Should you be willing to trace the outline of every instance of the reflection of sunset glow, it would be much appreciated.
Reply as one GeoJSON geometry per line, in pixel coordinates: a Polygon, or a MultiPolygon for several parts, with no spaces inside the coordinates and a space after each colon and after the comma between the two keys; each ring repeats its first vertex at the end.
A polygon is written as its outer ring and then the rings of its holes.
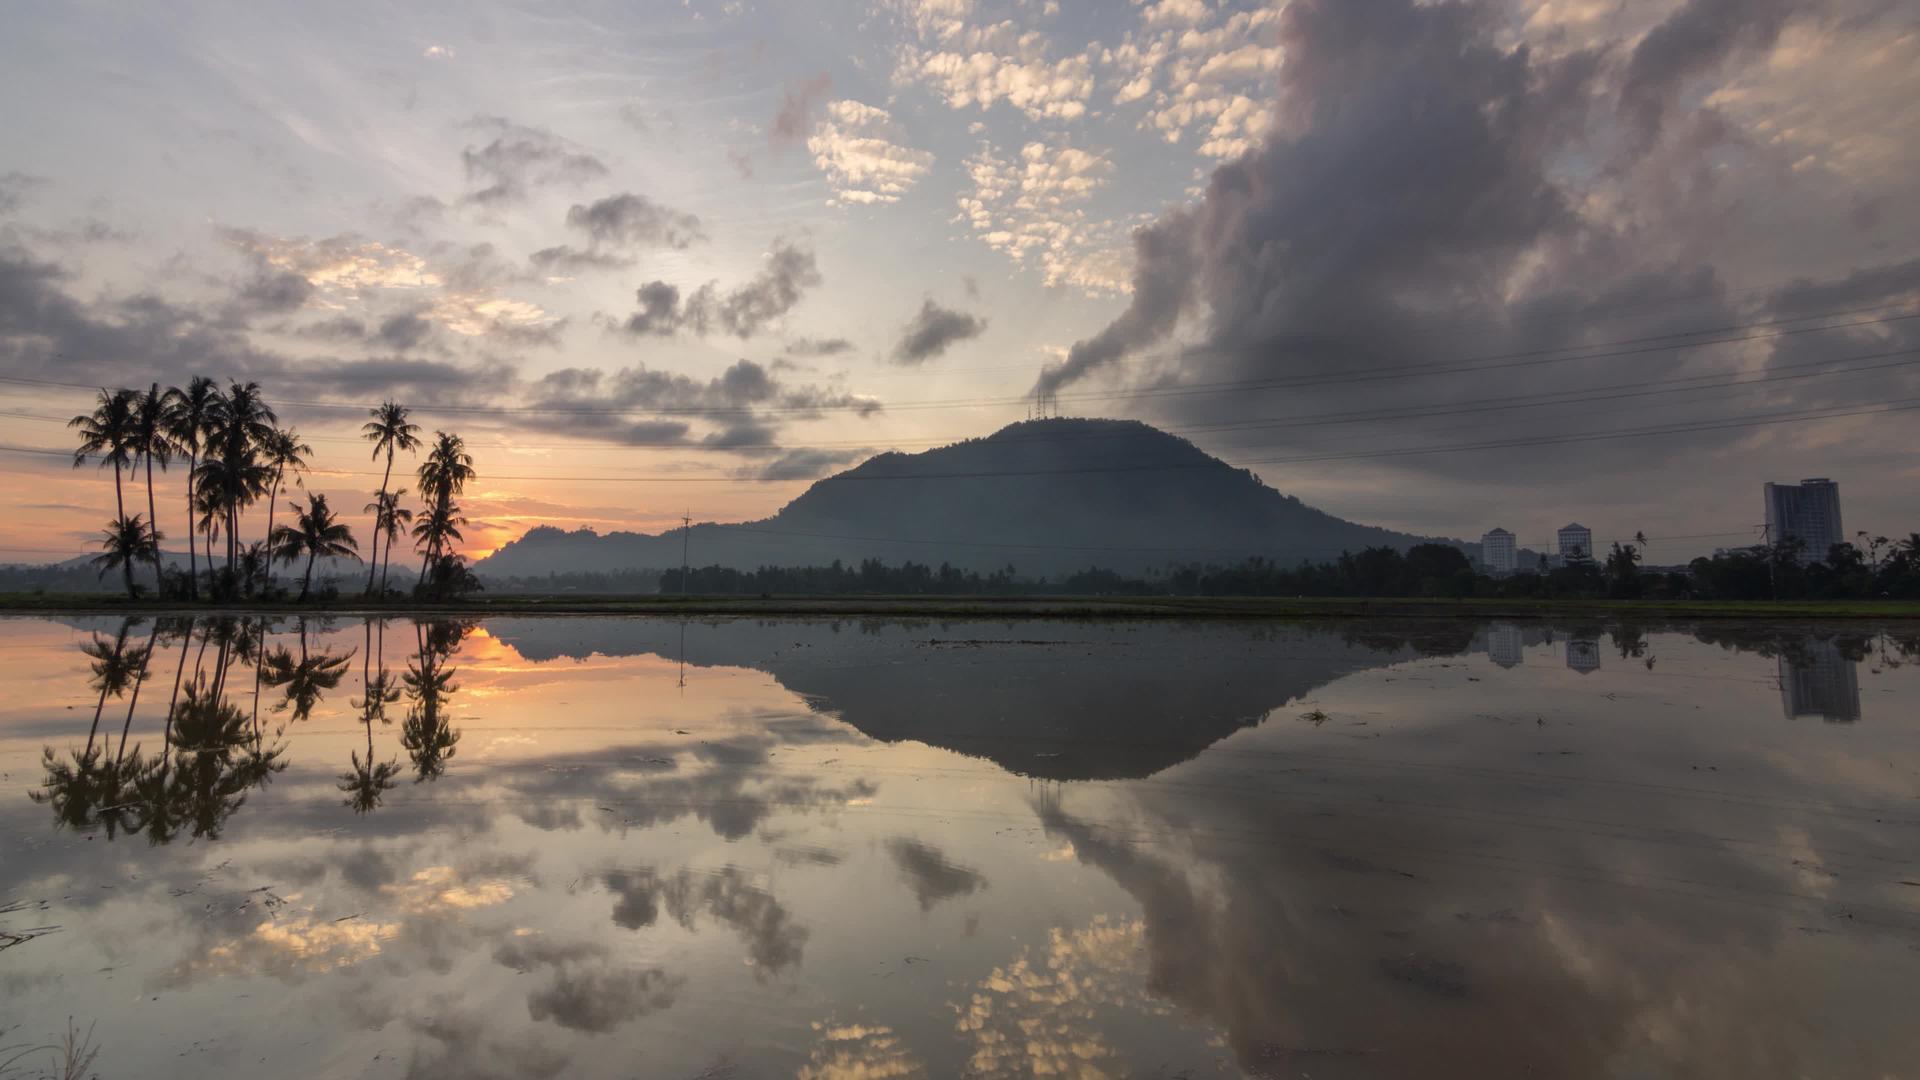
{"type": "Polygon", "coordinates": [[[974,1042],[969,1064],[972,1076],[1055,1076],[1091,1079],[1125,1074],[1124,1062],[1094,1023],[1097,1006],[1125,1006],[1161,1015],[1166,1010],[1138,989],[1145,973],[1143,921],[1114,922],[1101,914],[1080,930],[1051,929],[1047,950],[1038,967],[1027,946],[1011,964],[996,968],[978,984],[966,1004],[950,1003],[957,1016],[956,1028],[974,1042]]]}
{"type": "Polygon", "coordinates": [[[442,909],[469,910],[503,903],[514,895],[512,887],[504,881],[487,881],[469,885],[458,881],[453,867],[442,865],[419,870],[408,883],[383,887],[398,899],[403,907],[412,913],[423,914],[442,909]]]}
{"type": "Polygon", "coordinates": [[[304,914],[262,922],[245,938],[213,946],[207,953],[207,966],[223,973],[243,974],[290,969],[319,973],[349,966],[381,953],[381,941],[391,939],[400,929],[398,924],[369,922],[361,920],[316,922],[310,914],[304,914]]]}
{"type": "Polygon", "coordinates": [[[811,1026],[818,1034],[809,1062],[796,1071],[796,1080],[883,1080],[887,1078],[926,1075],[926,1068],[904,1045],[892,1029],[884,1025],[850,1024],[823,1024],[816,1021],[811,1026]]]}

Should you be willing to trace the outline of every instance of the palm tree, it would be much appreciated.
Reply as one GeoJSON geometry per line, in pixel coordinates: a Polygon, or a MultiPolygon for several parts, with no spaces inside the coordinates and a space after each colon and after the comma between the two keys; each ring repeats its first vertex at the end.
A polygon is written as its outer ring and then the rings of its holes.
{"type": "MultiPolygon", "coordinates": [[[[407,489],[401,488],[394,491],[382,491],[373,502],[368,503],[363,509],[375,515],[374,551],[373,565],[379,565],[380,540],[384,536],[387,545],[388,567],[382,570],[380,576],[380,592],[384,595],[387,585],[387,571],[390,567],[391,549],[394,541],[414,519],[414,512],[399,505],[400,498],[406,494],[407,489]]],[[[373,570],[370,565],[368,593],[372,593],[373,570]]]]}
{"type": "Polygon", "coordinates": [[[76,469],[96,454],[100,459],[100,468],[110,463],[115,469],[116,521],[125,519],[122,485],[122,470],[131,467],[136,452],[133,392],[125,390],[110,391],[103,388],[98,392],[95,409],[91,413],[76,415],[66,425],[81,432],[81,444],[73,457],[76,469]]]}
{"type": "Polygon", "coordinates": [[[291,563],[304,554],[306,563],[299,600],[304,602],[309,594],[311,573],[315,559],[319,556],[359,558],[358,547],[349,527],[335,518],[323,494],[309,494],[307,508],[299,513],[295,526],[280,526],[269,542],[278,560],[291,563]]]}
{"type": "MultiPolygon", "coordinates": [[[[369,411],[372,419],[363,426],[363,438],[373,444],[373,457],[378,459],[384,452],[386,461],[378,499],[366,508],[372,512],[385,499],[396,451],[416,452],[420,445],[419,426],[408,421],[409,409],[389,400],[369,411]]],[[[382,528],[376,515],[373,558],[370,564],[367,592],[372,593],[374,572],[380,561],[379,538],[382,528]]],[[[388,554],[390,559],[393,534],[388,528],[388,554]]]]}
{"type": "MultiPolygon", "coordinates": [[[[427,521],[441,520],[442,526],[433,536],[423,554],[421,577],[425,579],[428,566],[441,552],[441,545],[447,538],[460,539],[459,534],[447,527],[454,519],[457,512],[451,505],[452,497],[463,493],[465,483],[475,476],[471,457],[466,451],[463,440],[456,434],[436,431],[436,442],[426,461],[420,466],[417,474],[423,497],[433,505],[427,521]]],[[[416,536],[421,535],[416,527],[416,536]]]]}
{"type": "Polygon", "coordinates": [[[136,562],[153,558],[157,548],[157,535],[144,524],[140,515],[136,514],[130,518],[122,516],[104,530],[99,542],[103,552],[89,561],[103,575],[110,570],[120,569],[123,573],[130,599],[138,599],[138,594],[131,570],[136,562]]]}
{"type": "Polygon", "coordinates": [[[428,583],[429,565],[435,562],[435,553],[451,544],[464,539],[459,527],[467,522],[456,503],[437,503],[430,512],[415,521],[412,532],[417,547],[424,551],[420,583],[423,587],[428,583]]]}
{"type": "MultiPolygon", "coordinates": [[[[189,457],[188,480],[186,494],[190,524],[188,533],[190,562],[189,571],[189,597],[198,600],[197,581],[197,559],[194,547],[194,521],[199,509],[196,502],[195,478],[198,468],[198,458],[211,423],[213,404],[218,394],[216,383],[203,376],[194,376],[184,390],[178,387],[170,388],[164,396],[166,407],[166,432],[177,451],[185,451],[189,457]]],[[[211,547],[208,551],[211,562],[211,547]]]]}
{"type": "MultiPolygon", "coordinates": [[[[267,520],[267,535],[271,538],[277,501],[277,494],[287,470],[291,469],[296,475],[307,468],[306,455],[313,453],[311,446],[302,443],[298,434],[293,428],[273,430],[264,442],[262,448],[263,463],[273,471],[269,494],[269,512],[267,520]]],[[[266,580],[271,587],[271,572],[269,568],[266,580]]]]}
{"type": "Polygon", "coordinates": [[[154,531],[153,565],[156,577],[156,593],[160,587],[162,575],[159,542],[162,534],[158,533],[152,469],[157,461],[164,473],[175,452],[175,446],[169,432],[167,399],[156,382],[147,392],[134,394],[132,404],[132,430],[134,449],[144,462],[149,511],[148,524],[154,531]]]}
{"type": "Polygon", "coordinates": [[[207,479],[213,481],[224,511],[228,570],[231,577],[237,557],[239,512],[266,492],[273,471],[259,459],[261,451],[273,434],[277,415],[264,403],[258,383],[234,383],[226,393],[215,396],[208,439],[209,462],[201,467],[207,479]],[[221,465],[216,469],[207,468],[217,459],[221,465]]]}

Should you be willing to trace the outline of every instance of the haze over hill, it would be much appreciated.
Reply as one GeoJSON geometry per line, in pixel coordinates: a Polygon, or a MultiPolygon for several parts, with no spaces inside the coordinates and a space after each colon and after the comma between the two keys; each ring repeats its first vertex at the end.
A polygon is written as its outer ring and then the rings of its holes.
{"type": "Polygon", "coordinates": [[[1381,545],[1403,548],[1426,539],[1340,519],[1266,486],[1257,476],[1204,453],[1190,442],[1136,421],[1056,418],[1014,423],[989,436],[915,454],[888,452],[820,481],[769,518],[737,525],[706,523],[657,535],[537,527],[475,565],[483,576],[504,577],[678,567],[684,542],[690,563],[749,569],[765,565],[816,565],[876,558],[895,563],[908,560],[985,571],[1013,564],[1022,575],[1055,575],[1094,565],[1135,574],[1172,562],[1231,562],[1257,555],[1289,563],[1336,558],[1341,551],[1381,545]]]}

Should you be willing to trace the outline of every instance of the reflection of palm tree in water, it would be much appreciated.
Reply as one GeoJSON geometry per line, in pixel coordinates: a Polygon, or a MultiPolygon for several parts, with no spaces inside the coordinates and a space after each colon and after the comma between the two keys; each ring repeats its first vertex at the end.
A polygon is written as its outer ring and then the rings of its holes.
{"type": "Polygon", "coordinates": [[[283,645],[263,655],[258,664],[258,677],[269,687],[284,688],[284,700],[275,707],[276,711],[291,709],[291,718],[296,721],[307,720],[326,692],[337,688],[347,673],[353,650],[344,654],[312,653],[308,650],[306,620],[302,619],[299,632],[300,650],[298,658],[283,645]]]}
{"type": "Polygon", "coordinates": [[[109,839],[121,832],[146,834],[152,843],[165,843],[186,824],[196,837],[216,837],[225,820],[244,803],[246,793],[286,767],[279,748],[264,749],[249,732],[246,714],[218,694],[234,639],[233,620],[216,620],[204,633],[192,680],[182,683],[186,656],[192,649],[195,620],[163,620],[142,648],[128,649],[125,639],[137,619],[125,622],[112,642],[98,636],[81,647],[93,661],[91,685],[101,692],[86,749],[71,752],[72,762],[59,761],[52,746],[44,748],[46,778],[42,789],[29,794],[34,803],[52,805],[58,824],[77,829],[103,829],[109,839]],[[140,684],[146,678],[152,651],[163,635],[177,639],[181,650],[173,695],[168,704],[161,752],[148,759],[137,742],[127,748],[140,684]],[[121,695],[131,682],[132,692],[120,741],[109,761],[105,740],[94,746],[105,697],[121,695]],[[214,678],[204,674],[205,646],[214,639],[220,642],[214,678]]]}
{"type": "Polygon", "coordinates": [[[437,620],[415,625],[418,654],[411,659],[402,683],[411,702],[402,729],[402,742],[415,768],[415,783],[434,780],[444,773],[447,760],[453,756],[461,734],[452,727],[451,718],[444,714],[446,699],[459,690],[451,680],[457,670],[444,665],[470,630],[471,624],[453,620],[437,620]]]}
{"type": "MultiPolygon", "coordinates": [[[[361,814],[379,807],[384,792],[392,788],[399,770],[396,759],[376,763],[373,742],[373,726],[376,720],[383,724],[392,722],[386,715],[386,706],[401,699],[398,681],[383,664],[376,675],[371,670],[371,658],[378,648],[373,639],[374,617],[366,620],[367,638],[363,663],[363,697],[353,705],[360,710],[360,719],[366,730],[366,756],[363,762],[357,749],[352,755],[352,769],[339,775],[338,788],[347,795],[345,804],[361,814]]],[[[379,620],[383,644],[384,620],[379,620]]]]}

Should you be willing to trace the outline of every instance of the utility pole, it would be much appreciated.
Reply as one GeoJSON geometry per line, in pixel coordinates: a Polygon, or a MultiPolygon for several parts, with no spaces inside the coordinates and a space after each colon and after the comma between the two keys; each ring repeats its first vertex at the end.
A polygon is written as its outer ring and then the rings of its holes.
{"type": "Polygon", "coordinates": [[[688,547],[690,540],[690,507],[683,517],[683,555],[682,578],[682,596],[686,596],[688,592],[688,547]]]}
{"type": "Polygon", "coordinates": [[[1761,532],[1766,553],[1766,559],[1769,571],[1770,591],[1770,596],[1773,601],[1778,601],[1776,557],[1771,537],[1770,523],[1763,523],[1755,527],[1761,532]]]}

